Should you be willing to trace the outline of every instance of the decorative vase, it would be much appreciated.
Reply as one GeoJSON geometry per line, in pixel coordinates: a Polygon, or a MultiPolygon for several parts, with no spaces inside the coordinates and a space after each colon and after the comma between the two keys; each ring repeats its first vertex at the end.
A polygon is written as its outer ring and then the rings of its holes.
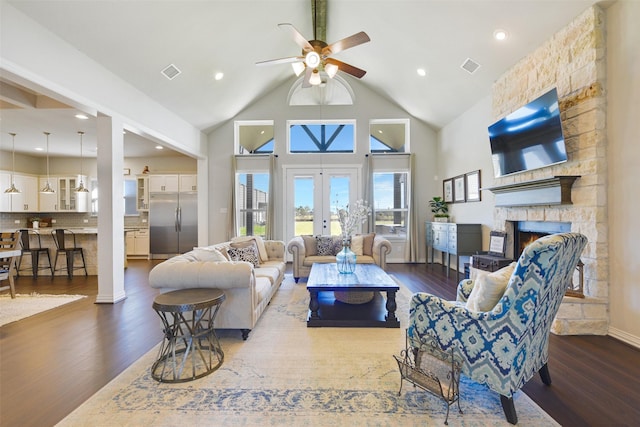
{"type": "Polygon", "coordinates": [[[39,221],[32,221],[32,228],[35,229],[39,229],[39,221]]]}
{"type": "Polygon", "coordinates": [[[343,239],[343,248],[336,256],[337,270],[342,274],[349,274],[354,273],[356,264],[356,255],[350,248],[350,239],[343,239]]]}

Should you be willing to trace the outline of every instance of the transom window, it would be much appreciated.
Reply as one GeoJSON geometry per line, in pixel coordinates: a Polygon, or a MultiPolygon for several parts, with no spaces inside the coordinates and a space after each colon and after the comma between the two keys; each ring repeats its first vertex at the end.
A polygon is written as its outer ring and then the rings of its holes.
{"type": "Polygon", "coordinates": [[[289,153],[353,153],[355,145],[355,121],[334,121],[296,122],[288,121],[289,131],[289,153]]]}
{"type": "Polygon", "coordinates": [[[248,154],[269,154],[274,152],[274,130],[273,121],[268,120],[262,121],[239,121],[235,122],[235,154],[247,155],[248,154]]]}

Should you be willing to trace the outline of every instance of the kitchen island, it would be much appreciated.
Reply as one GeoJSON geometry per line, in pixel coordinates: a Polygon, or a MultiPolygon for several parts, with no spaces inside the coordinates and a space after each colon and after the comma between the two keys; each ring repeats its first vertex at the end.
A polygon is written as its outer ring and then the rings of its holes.
{"type": "MultiPolygon", "coordinates": [[[[66,230],[70,230],[75,234],[76,246],[83,248],[84,255],[87,271],[89,275],[97,275],[98,271],[97,232],[97,228],[85,227],[65,227],[66,230]]],[[[37,247],[37,239],[36,232],[40,235],[41,244],[43,248],[48,248],[50,252],[51,262],[53,265],[57,248],[53,239],[52,232],[54,228],[45,227],[36,229],[28,228],[30,236],[30,247],[37,247]]],[[[22,258],[22,262],[20,268],[20,274],[24,276],[31,276],[31,256],[26,255],[22,258]]],[[[62,267],[65,262],[65,258],[62,254],[58,260],[58,268],[62,267]]],[[[67,276],[66,270],[55,271],[55,275],[67,276]]],[[[44,265],[43,256],[40,256],[40,266],[44,265]]],[[[80,256],[76,255],[76,265],[80,264],[79,257],[80,256]]],[[[13,232],[18,230],[1,230],[4,232],[13,232]]],[[[46,275],[47,273],[44,269],[41,274],[46,275]]]]}

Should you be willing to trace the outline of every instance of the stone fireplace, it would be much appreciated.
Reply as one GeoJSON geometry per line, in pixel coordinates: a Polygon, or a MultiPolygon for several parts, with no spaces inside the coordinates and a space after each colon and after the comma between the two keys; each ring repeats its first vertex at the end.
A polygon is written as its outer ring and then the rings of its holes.
{"type": "Polygon", "coordinates": [[[520,243],[516,234],[522,224],[527,228],[533,225],[539,228],[524,231],[546,233],[556,227],[561,231],[579,232],[587,237],[588,243],[581,257],[583,262],[584,298],[566,296],[551,329],[554,333],[563,335],[582,334],[607,334],[609,321],[608,304],[609,273],[607,210],[607,193],[606,122],[604,12],[597,6],[592,6],[532,53],[523,59],[493,84],[493,115],[496,120],[525,104],[554,86],[558,91],[563,128],[569,161],[564,163],[541,169],[496,179],[494,187],[522,195],[516,203],[511,203],[512,196],[502,198],[495,191],[496,201],[493,229],[507,232],[507,256],[515,258],[519,255],[520,243]],[[528,202],[526,196],[527,183],[567,180],[571,183],[562,186],[563,197],[553,200],[528,202]]]}

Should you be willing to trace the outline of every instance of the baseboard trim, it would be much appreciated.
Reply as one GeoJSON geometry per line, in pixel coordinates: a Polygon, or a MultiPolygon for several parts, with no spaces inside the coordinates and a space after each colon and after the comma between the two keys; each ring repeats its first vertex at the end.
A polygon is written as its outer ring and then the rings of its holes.
{"type": "Polygon", "coordinates": [[[613,327],[609,327],[608,335],[634,347],[640,349],[640,337],[635,336],[619,329],[613,327]]]}

